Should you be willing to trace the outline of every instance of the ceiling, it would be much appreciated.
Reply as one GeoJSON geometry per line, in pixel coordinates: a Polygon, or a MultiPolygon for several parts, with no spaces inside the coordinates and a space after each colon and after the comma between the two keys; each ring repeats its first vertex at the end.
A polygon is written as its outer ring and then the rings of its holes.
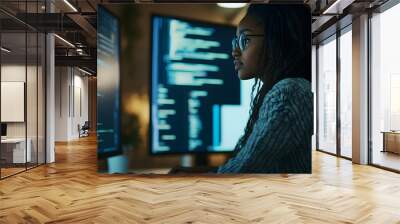
{"type": "MultiPolygon", "coordinates": [[[[4,41],[1,43],[10,43],[8,48],[15,48],[15,54],[18,54],[20,46],[25,46],[25,41],[22,34],[17,34],[27,28],[31,31],[48,32],[54,32],[77,47],[73,48],[59,38],[56,38],[56,56],[60,56],[58,60],[70,60],[60,63],[75,63],[79,64],[80,59],[84,65],[92,63],[89,69],[96,70],[96,38],[97,16],[96,8],[100,4],[121,4],[144,3],[162,3],[171,2],[171,0],[66,0],[47,0],[47,6],[45,0],[0,0],[0,23],[2,32],[9,34],[3,35],[4,41]],[[48,13],[51,9],[52,13],[48,13]]],[[[377,6],[387,0],[339,0],[343,3],[335,5],[336,8],[330,6],[334,5],[335,0],[254,0],[251,2],[276,3],[296,3],[304,3],[310,6],[313,17],[313,37],[317,36],[343,16],[343,12],[347,11],[353,13],[377,6]],[[324,15],[323,12],[328,8],[333,8],[333,14],[324,15]],[[340,14],[335,13],[337,9],[340,14]]],[[[209,10],[219,10],[225,17],[235,20],[239,19],[240,10],[222,10],[214,4],[208,4],[203,6],[209,10]]],[[[216,1],[210,0],[172,0],[174,2],[196,3],[205,2],[211,3],[216,1]]],[[[28,46],[28,52],[32,51],[30,48],[34,44],[28,46]]]]}

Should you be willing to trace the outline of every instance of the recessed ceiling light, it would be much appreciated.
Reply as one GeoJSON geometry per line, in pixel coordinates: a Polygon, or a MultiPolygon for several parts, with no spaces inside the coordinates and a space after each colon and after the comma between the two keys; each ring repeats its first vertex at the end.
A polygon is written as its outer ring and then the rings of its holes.
{"type": "Polygon", "coordinates": [[[247,3],[217,3],[218,6],[225,8],[241,8],[245,6],[246,6],[247,3]]]}
{"type": "Polygon", "coordinates": [[[74,12],[78,12],[78,11],[68,0],[64,0],[64,3],[68,5],[74,12]]]}
{"type": "Polygon", "coordinates": [[[324,10],[322,14],[341,14],[343,13],[343,9],[350,5],[353,1],[354,0],[335,0],[328,8],[324,10]]]}
{"type": "Polygon", "coordinates": [[[75,45],[74,45],[65,39],[60,36],[56,34],[53,35],[56,37],[66,44],[73,48],[75,48],[75,45]]]}
{"type": "Polygon", "coordinates": [[[93,74],[79,67],[78,66],[78,70],[79,70],[85,74],[89,75],[90,76],[94,75],[93,74]]]}
{"type": "Polygon", "coordinates": [[[10,53],[12,51],[6,48],[2,47],[1,46],[1,51],[3,51],[7,53],[10,53]]]}

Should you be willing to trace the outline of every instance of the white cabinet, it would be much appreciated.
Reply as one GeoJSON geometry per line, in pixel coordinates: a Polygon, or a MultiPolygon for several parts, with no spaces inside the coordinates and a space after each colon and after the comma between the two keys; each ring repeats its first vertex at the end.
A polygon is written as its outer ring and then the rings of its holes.
{"type": "Polygon", "coordinates": [[[8,139],[3,139],[1,140],[1,144],[7,147],[12,147],[12,162],[15,163],[20,163],[31,162],[32,160],[32,155],[31,150],[32,146],[32,142],[30,138],[29,137],[25,143],[25,138],[6,138],[8,139]],[[26,152],[25,149],[25,144],[27,143],[26,152]]]}

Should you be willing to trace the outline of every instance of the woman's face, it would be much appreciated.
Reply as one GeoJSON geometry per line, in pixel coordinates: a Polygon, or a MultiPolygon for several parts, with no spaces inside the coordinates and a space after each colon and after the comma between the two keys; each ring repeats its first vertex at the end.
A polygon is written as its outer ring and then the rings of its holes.
{"type": "Polygon", "coordinates": [[[246,15],[241,21],[237,29],[236,34],[237,39],[239,39],[240,35],[245,35],[241,37],[246,39],[243,51],[237,46],[232,50],[232,54],[234,61],[235,69],[238,73],[239,79],[244,80],[255,78],[260,71],[260,63],[259,63],[263,47],[263,39],[262,35],[264,34],[263,26],[255,21],[254,19],[246,15]],[[252,35],[259,35],[257,36],[250,36],[252,35]]]}

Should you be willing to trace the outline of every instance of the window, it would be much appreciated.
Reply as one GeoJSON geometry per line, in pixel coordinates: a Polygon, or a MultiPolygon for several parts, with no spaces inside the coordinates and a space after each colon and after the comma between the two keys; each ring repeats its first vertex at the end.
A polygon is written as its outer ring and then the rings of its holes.
{"type": "Polygon", "coordinates": [[[321,150],[332,153],[336,153],[336,108],[336,79],[337,75],[336,70],[336,36],[334,35],[326,41],[318,46],[318,57],[317,61],[318,65],[318,143],[317,147],[321,150]]]}
{"type": "Polygon", "coordinates": [[[381,13],[374,14],[371,20],[371,97],[370,101],[371,107],[370,115],[371,119],[372,161],[373,164],[393,169],[400,170],[400,133],[395,131],[400,131],[400,65],[399,61],[400,43],[400,31],[398,28],[398,21],[400,21],[400,3],[381,13]]]}
{"type": "Polygon", "coordinates": [[[351,25],[343,30],[340,39],[340,154],[345,157],[352,158],[352,36],[351,25]]]}
{"type": "MultiPolygon", "coordinates": [[[[46,56],[45,47],[45,34],[27,26],[9,15],[0,12],[0,17],[11,22],[7,23],[0,23],[0,41],[1,53],[0,62],[0,80],[1,100],[0,110],[1,112],[2,138],[0,146],[0,178],[4,178],[11,175],[18,173],[45,163],[45,60],[46,56]]],[[[45,1],[36,1],[34,2],[19,2],[18,5],[23,12],[32,13],[39,13],[45,1]]],[[[1,7],[12,7],[15,3],[10,2],[5,4],[0,3],[1,7]]]]}

